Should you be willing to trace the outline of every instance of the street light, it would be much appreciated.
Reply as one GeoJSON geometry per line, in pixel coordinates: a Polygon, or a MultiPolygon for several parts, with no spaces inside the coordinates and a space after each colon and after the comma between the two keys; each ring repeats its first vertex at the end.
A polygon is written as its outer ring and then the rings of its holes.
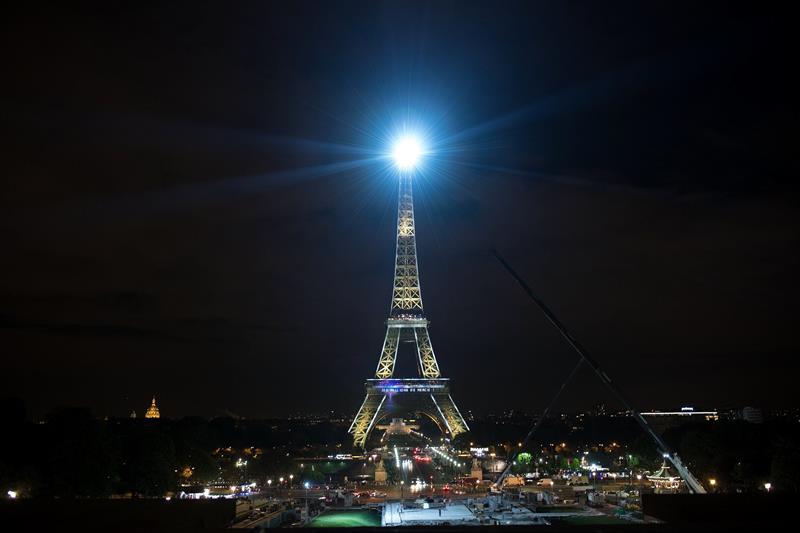
{"type": "Polygon", "coordinates": [[[769,492],[771,490],[772,486],[770,482],[766,482],[768,483],[764,483],[764,487],[767,492],[769,492]]]}
{"type": "Polygon", "coordinates": [[[401,505],[402,507],[402,502],[404,498],[404,481],[402,480],[400,481],[401,489],[401,505]]]}
{"type": "Polygon", "coordinates": [[[271,489],[272,479],[268,479],[267,481],[268,487],[268,489],[271,489]]]}
{"type": "Polygon", "coordinates": [[[712,490],[714,489],[717,483],[716,479],[714,478],[710,478],[709,481],[709,485],[711,486],[712,490]]]}
{"type": "Polygon", "coordinates": [[[290,489],[291,491],[292,487],[293,474],[290,474],[289,477],[289,481],[290,489]]]}
{"type": "Polygon", "coordinates": [[[306,520],[310,519],[309,518],[309,514],[308,497],[309,482],[305,481],[303,485],[304,485],[305,491],[305,502],[306,520]]]}

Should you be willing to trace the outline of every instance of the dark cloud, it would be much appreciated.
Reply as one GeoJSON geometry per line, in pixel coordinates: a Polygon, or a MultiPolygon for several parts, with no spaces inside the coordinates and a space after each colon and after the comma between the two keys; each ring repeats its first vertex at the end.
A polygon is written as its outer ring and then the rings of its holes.
{"type": "Polygon", "coordinates": [[[34,306],[43,306],[75,309],[76,307],[89,306],[105,309],[111,311],[116,311],[132,313],[144,313],[151,312],[156,309],[157,305],[154,295],[138,291],[115,291],[90,294],[61,291],[53,291],[51,292],[8,292],[0,294],[0,301],[5,305],[18,305],[24,303],[34,306]]]}
{"type": "Polygon", "coordinates": [[[54,322],[36,321],[21,319],[16,317],[0,316],[0,330],[12,330],[28,332],[40,336],[70,336],[100,338],[109,337],[132,338],[142,338],[162,341],[181,342],[186,340],[179,337],[158,331],[128,325],[116,324],[59,323],[54,322]]]}

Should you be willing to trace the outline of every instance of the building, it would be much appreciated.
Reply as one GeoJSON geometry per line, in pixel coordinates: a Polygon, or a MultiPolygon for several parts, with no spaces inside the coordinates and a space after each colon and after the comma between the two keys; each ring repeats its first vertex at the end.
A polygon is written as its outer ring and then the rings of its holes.
{"type": "Polygon", "coordinates": [[[691,418],[698,420],[715,421],[719,419],[719,413],[715,410],[695,410],[694,407],[681,407],[680,410],[674,411],[658,411],[642,412],[641,415],[647,417],[678,417],[686,419],[691,418]]]}
{"type": "Polygon", "coordinates": [[[757,424],[763,423],[764,419],[761,409],[755,407],[747,406],[741,410],[741,419],[747,422],[757,424]]]}
{"type": "Polygon", "coordinates": [[[692,407],[681,407],[679,410],[642,412],[641,415],[647,419],[648,423],[659,431],[663,431],[669,428],[679,426],[686,422],[714,422],[720,419],[718,410],[696,410],[692,407]]]}
{"type": "Polygon", "coordinates": [[[155,394],[152,399],[150,407],[146,410],[145,418],[152,419],[156,419],[160,418],[160,413],[159,409],[156,404],[155,394]]]}

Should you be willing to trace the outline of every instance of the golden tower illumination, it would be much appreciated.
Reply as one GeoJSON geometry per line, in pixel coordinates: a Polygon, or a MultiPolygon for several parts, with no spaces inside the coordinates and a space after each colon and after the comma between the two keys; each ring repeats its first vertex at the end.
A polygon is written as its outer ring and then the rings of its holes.
{"type": "Polygon", "coordinates": [[[153,418],[157,419],[160,418],[160,413],[159,409],[156,404],[155,394],[152,399],[151,404],[147,410],[144,418],[152,419],[153,418]]]}

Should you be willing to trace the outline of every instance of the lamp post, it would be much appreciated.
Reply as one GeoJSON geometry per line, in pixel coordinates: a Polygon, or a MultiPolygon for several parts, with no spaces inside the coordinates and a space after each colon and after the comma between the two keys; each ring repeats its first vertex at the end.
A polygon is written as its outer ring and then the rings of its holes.
{"type": "Polygon", "coordinates": [[[633,486],[633,478],[634,474],[633,471],[632,458],[632,454],[629,454],[628,457],[629,478],[630,485],[633,486]]]}
{"type": "Polygon", "coordinates": [[[766,482],[765,484],[764,482],[764,487],[767,493],[769,493],[772,487],[771,483],[770,482],[766,482]]]}
{"type": "Polygon", "coordinates": [[[715,478],[710,478],[709,481],[709,486],[711,487],[711,491],[714,492],[716,487],[717,482],[715,478]]]}
{"type": "Polygon", "coordinates": [[[400,481],[401,489],[401,509],[402,507],[402,503],[404,499],[404,481],[402,480],[400,481]]]}
{"type": "Polygon", "coordinates": [[[310,517],[309,518],[309,514],[308,495],[309,483],[307,480],[305,483],[304,481],[305,495],[305,502],[306,520],[308,521],[310,517]]]}
{"type": "Polygon", "coordinates": [[[292,486],[293,474],[290,474],[289,477],[289,488],[291,492],[292,486]]]}

